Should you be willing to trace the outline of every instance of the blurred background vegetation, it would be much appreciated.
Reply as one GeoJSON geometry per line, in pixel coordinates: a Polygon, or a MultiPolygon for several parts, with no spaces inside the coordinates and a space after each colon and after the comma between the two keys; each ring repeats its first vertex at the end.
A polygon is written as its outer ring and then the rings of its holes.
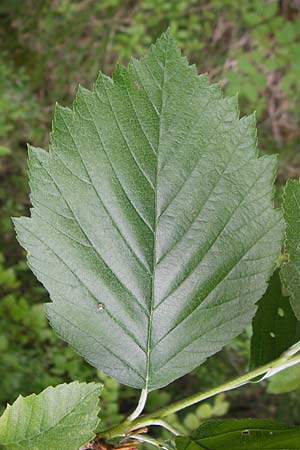
{"type": "MultiPolygon", "coordinates": [[[[279,153],[279,171],[277,185],[276,202],[280,202],[282,187],[287,177],[300,177],[300,0],[74,0],[1,0],[0,8],[0,234],[0,411],[20,393],[24,395],[41,390],[48,385],[71,380],[91,380],[99,378],[106,383],[103,398],[103,428],[115,422],[135,405],[138,392],[122,386],[89,366],[57,337],[47,324],[42,304],[49,297],[27,268],[23,252],[16,241],[10,217],[28,213],[29,207],[26,160],[26,143],[47,147],[54,104],[71,105],[79,82],[90,89],[99,69],[110,75],[117,62],[126,63],[131,55],[138,56],[170,25],[189,62],[196,64],[200,72],[208,72],[211,81],[220,81],[226,93],[232,95],[239,91],[241,114],[257,111],[259,147],[262,153],[279,153]]],[[[182,430],[193,430],[204,419],[221,416],[236,417],[275,417],[286,422],[300,424],[300,373],[293,370],[282,379],[275,380],[271,386],[266,384],[254,385],[223,396],[172,419],[182,430]]],[[[249,350],[249,330],[244,334],[197,370],[161,391],[150,393],[148,410],[156,408],[190,393],[213,386],[242,372],[247,367],[249,350]]]]}

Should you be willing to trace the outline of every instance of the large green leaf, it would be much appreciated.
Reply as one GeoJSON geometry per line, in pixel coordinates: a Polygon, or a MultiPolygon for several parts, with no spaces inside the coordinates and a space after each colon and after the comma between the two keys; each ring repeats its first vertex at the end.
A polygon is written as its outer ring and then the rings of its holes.
{"type": "Polygon", "coordinates": [[[284,283],[291,295],[291,304],[297,318],[300,320],[300,180],[288,180],[285,190],[283,203],[285,220],[286,222],[286,239],[285,244],[286,250],[289,260],[282,268],[281,272],[284,283]]]}
{"type": "Polygon", "coordinates": [[[93,383],[82,383],[74,382],[67,385],[65,384],[48,388],[38,395],[33,394],[25,398],[20,395],[11,407],[9,405],[0,419],[0,450],[77,450],[83,445],[93,439],[98,424],[99,400],[101,385],[93,383]]]}
{"type": "Polygon", "coordinates": [[[277,450],[300,450],[300,429],[295,427],[280,425],[268,420],[250,419],[210,421],[206,423],[190,437],[176,437],[176,444],[177,450],[264,450],[268,449],[277,450]]]}
{"type": "Polygon", "coordinates": [[[290,305],[289,298],[282,294],[282,288],[278,270],[273,275],[267,290],[263,297],[259,303],[258,309],[253,322],[253,335],[251,341],[251,357],[250,368],[254,369],[274,360],[280,356],[294,344],[300,341],[300,323],[295,316],[290,305]]]}
{"type": "Polygon", "coordinates": [[[281,212],[273,209],[272,199],[276,160],[274,156],[257,157],[255,116],[239,119],[236,98],[223,98],[219,85],[210,85],[207,76],[198,76],[195,67],[189,65],[181,56],[171,35],[167,31],[141,61],[131,60],[128,69],[119,66],[112,80],[100,73],[93,92],[80,88],[73,109],[56,108],[49,154],[40,149],[30,148],[29,157],[32,210],[31,217],[14,220],[19,240],[28,251],[28,263],[37,277],[49,291],[52,302],[47,307],[49,319],[56,331],[93,365],[128,385],[149,390],[161,387],[190,371],[240,333],[251,320],[256,310],[255,304],[264,292],[282,243],[283,225],[281,212]]]}

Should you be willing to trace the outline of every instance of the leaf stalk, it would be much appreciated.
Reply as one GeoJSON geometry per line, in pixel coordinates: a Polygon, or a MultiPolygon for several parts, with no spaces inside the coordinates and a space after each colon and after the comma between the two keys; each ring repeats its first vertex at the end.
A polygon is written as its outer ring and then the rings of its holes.
{"type": "Polygon", "coordinates": [[[139,417],[143,410],[145,406],[147,400],[148,392],[146,389],[142,389],[140,398],[138,404],[136,408],[128,418],[128,420],[133,421],[138,417],[139,417]]]}
{"type": "MultiPolygon", "coordinates": [[[[106,439],[111,439],[122,436],[126,436],[141,428],[156,425],[164,426],[165,422],[162,420],[168,416],[224,392],[230,391],[245,385],[251,382],[258,382],[265,378],[270,377],[287,367],[300,363],[300,354],[284,354],[279,358],[269,363],[210,390],[192,395],[184,399],[178,401],[161,409],[156,412],[144,415],[130,420],[134,413],[122,423],[105,431],[100,434],[101,438],[106,439]]],[[[175,434],[177,432],[169,427],[169,430],[175,434]]]]}

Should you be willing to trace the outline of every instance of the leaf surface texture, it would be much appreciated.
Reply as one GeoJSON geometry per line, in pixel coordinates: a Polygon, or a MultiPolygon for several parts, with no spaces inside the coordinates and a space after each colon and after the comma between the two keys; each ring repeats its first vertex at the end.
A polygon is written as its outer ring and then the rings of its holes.
{"type": "Polygon", "coordinates": [[[285,286],[286,286],[291,296],[291,305],[298,320],[300,320],[300,180],[288,180],[285,190],[283,203],[285,222],[286,220],[286,238],[285,245],[286,251],[289,261],[282,267],[281,272],[285,286]]]}
{"type": "Polygon", "coordinates": [[[258,158],[254,115],[239,120],[237,98],[223,98],[219,85],[210,85],[206,75],[198,76],[194,66],[189,66],[178,50],[171,34],[167,31],[140,61],[133,59],[127,68],[118,67],[112,79],[100,74],[93,91],[80,88],[72,110],[60,107],[56,109],[49,153],[37,148],[30,148],[29,157],[32,210],[31,217],[15,220],[19,240],[28,251],[28,263],[37,277],[49,291],[52,303],[47,306],[48,317],[55,330],[93,365],[127,385],[152,390],[164,386],[198,366],[241,332],[251,320],[256,310],[255,304],[264,293],[282,242],[283,228],[281,212],[273,209],[272,199],[276,160],[272,155],[258,158]]]}
{"type": "Polygon", "coordinates": [[[251,341],[251,353],[250,368],[254,369],[274,360],[279,357],[294,344],[300,341],[300,323],[295,316],[290,304],[289,297],[282,294],[282,287],[278,269],[274,273],[271,279],[267,290],[263,297],[259,302],[257,312],[253,321],[253,335],[251,341]]]}
{"type": "Polygon", "coordinates": [[[93,383],[74,383],[60,385],[54,388],[50,387],[38,395],[33,394],[25,398],[21,396],[10,406],[9,405],[0,419],[0,450],[77,450],[88,442],[93,439],[99,421],[97,417],[99,410],[98,399],[101,389],[101,385],[93,383]]]}
{"type": "Polygon", "coordinates": [[[295,427],[278,424],[268,420],[256,419],[242,419],[238,420],[210,421],[201,426],[191,437],[180,437],[176,438],[176,444],[177,450],[260,450],[300,450],[300,429],[295,427]]]}

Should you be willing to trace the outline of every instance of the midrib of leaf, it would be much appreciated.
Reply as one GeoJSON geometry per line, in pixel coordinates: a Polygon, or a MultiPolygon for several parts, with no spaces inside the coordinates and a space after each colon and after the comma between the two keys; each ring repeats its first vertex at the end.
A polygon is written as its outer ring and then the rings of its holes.
{"type": "MultiPolygon", "coordinates": [[[[158,218],[162,217],[169,208],[173,203],[184,188],[190,176],[192,176],[199,164],[201,160],[205,154],[205,152],[201,153],[200,153],[198,158],[196,159],[194,164],[191,170],[186,176],[183,183],[181,184],[167,204],[164,207],[160,213],[158,218]]],[[[181,140],[180,143],[181,144],[184,139],[197,120],[199,120],[199,116],[197,115],[195,119],[187,130],[183,135],[181,140]]],[[[167,163],[167,160],[162,166],[159,171],[160,172],[163,170],[167,163]]],[[[163,254],[158,262],[159,264],[164,258],[167,254],[163,254]]],[[[172,249],[173,247],[168,250],[168,254],[172,249]]],[[[210,105],[208,101],[206,106],[210,105]]],[[[196,86],[195,85],[194,91],[196,90],[196,86]]],[[[174,246],[178,244],[175,242],[174,246]]],[[[209,140],[207,144],[211,143],[210,142],[209,140]]],[[[178,147],[179,143],[175,146],[178,147]]],[[[176,115],[175,118],[176,120],[176,115]]]]}
{"type": "MultiPolygon", "coordinates": [[[[161,140],[162,126],[162,120],[164,105],[164,87],[166,79],[166,72],[170,39],[170,35],[168,33],[167,38],[167,44],[165,52],[165,56],[164,67],[160,69],[163,71],[163,79],[161,87],[160,85],[161,95],[161,106],[159,116],[159,128],[157,148],[157,157],[155,173],[154,207],[155,214],[154,227],[153,250],[153,264],[152,275],[151,292],[150,309],[147,338],[146,373],[146,381],[145,390],[148,391],[149,378],[150,368],[151,370],[152,331],[154,308],[155,298],[154,300],[155,286],[155,279],[157,263],[157,238],[156,240],[157,232],[158,213],[157,209],[158,201],[157,203],[158,181],[158,177],[159,173],[158,169],[159,157],[159,153],[161,140]]],[[[156,63],[160,66],[159,62],[156,63]]]]}
{"type": "MultiPolygon", "coordinates": [[[[167,253],[162,254],[158,262],[158,264],[162,262],[178,245],[189,231],[195,222],[200,216],[202,211],[206,205],[210,198],[212,194],[218,186],[222,180],[224,175],[237,151],[238,146],[232,148],[233,149],[223,170],[220,174],[215,183],[210,190],[208,194],[200,206],[193,219],[185,230],[183,234],[177,239],[174,242],[166,252],[167,253]]],[[[188,174],[183,182],[175,194],[160,214],[159,219],[172,204],[177,197],[184,188],[186,183],[193,174],[202,159],[206,154],[205,152],[201,152],[192,169],[188,174]]],[[[155,307],[159,307],[160,305],[165,299],[162,299],[160,303],[155,307]]],[[[224,228],[228,225],[226,222],[224,228]]],[[[228,222],[230,221],[232,217],[230,217],[228,222]]],[[[169,292],[168,296],[172,294],[169,292]]],[[[211,142],[209,141],[206,146],[211,142]]],[[[219,236],[217,236],[216,239],[217,240],[219,236]]],[[[257,181],[256,179],[254,185],[257,181]]],[[[221,232],[224,230],[222,228],[221,232]]]]}
{"type": "MultiPolygon", "coordinates": [[[[232,212],[218,233],[212,241],[207,248],[205,248],[202,255],[200,260],[198,260],[192,270],[186,274],[184,278],[159,302],[155,307],[155,310],[162,305],[172,294],[178,290],[181,286],[201,263],[203,259],[206,255],[213,247],[220,237],[223,232],[224,232],[234,216],[239,212],[239,209],[244,203],[254,187],[255,187],[258,180],[261,175],[261,173],[255,180],[246,193],[242,198],[240,202],[232,212]]],[[[243,255],[238,257],[234,262],[233,267],[229,267],[229,271],[225,273],[224,277],[215,285],[213,289],[215,289],[221,281],[222,281],[226,278],[239,262],[253,247],[262,238],[270,231],[269,229],[261,236],[259,236],[258,240],[254,242],[254,243],[243,255]]],[[[159,262],[161,262],[179,243],[194,223],[196,219],[194,219],[190,226],[172,246],[159,262]]],[[[197,217],[199,217],[203,208],[209,199],[216,186],[214,186],[205,200],[197,217]]],[[[212,291],[209,291],[207,295],[202,301],[204,301],[206,298],[212,291]]],[[[221,181],[221,176],[216,184],[216,185],[221,181]]],[[[225,172],[229,162],[223,171],[225,172]]],[[[234,153],[230,156],[232,157],[234,153]]],[[[278,223],[275,223],[274,226],[278,223]]],[[[192,313],[193,311],[189,312],[192,313]]]]}
{"type": "MultiPolygon", "coordinates": [[[[18,444],[27,443],[50,431],[62,422],[69,416],[72,414],[74,409],[78,407],[88,396],[92,394],[92,392],[88,392],[83,398],[78,399],[75,406],[74,404],[73,410],[71,410],[66,414],[64,415],[52,425],[49,427],[32,436],[27,439],[26,438],[18,441],[11,441],[7,444],[4,444],[0,443],[0,446],[9,447],[7,446],[18,444]]],[[[29,416],[28,422],[27,426],[30,423],[32,414],[33,406],[31,405],[30,415],[29,416]]],[[[42,416],[41,423],[42,423],[44,417],[45,411],[43,408],[42,412],[42,416]]],[[[37,398],[37,394],[32,394],[36,396],[37,398]]],[[[63,427],[67,429],[67,426],[63,427]]],[[[19,414],[19,409],[18,411],[18,416],[19,414]]]]}
{"type": "MultiPolygon", "coordinates": [[[[200,308],[202,304],[206,299],[226,278],[233,270],[242,258],[239,257],[229,269],[205,296],[200,304],[190,311],[181,321],[176,324],[164,335],[161,338],[155,345],[154,348],[162,341],[173,331],[184,321],[199,308],[200,308]]],[[[188,343],[182,347],[179,347],[176,353],[165,360],[163,365],[156,370],[159,370],[171,360],[177,356],[181,352],[191,344],[188,343]]],[[[245,256],[259,241],[261,239],[270,231],[277,225],[277,221],[274,225],[274,222],[271,227],[267,229],[267,231],[254,242],[244,255],[245,256]]],[[[232,321],[240,316],[240,310],[237,315],[229,319],[228,322],[232,321]]],[[[205,334],[201,333],[196,339],[202,338],[205,334]]],[[[236,297],[227,302],[233,301],[236,297]]],[[[219,325],[221,326],[226,322],[224,322],[219,325]]],[[[257,273],[263,273],[261,271],[257,273]]],[[[252,274],[248,276],[254,276],[252,274]]],[[[213,307],[209,307],[210,310],[213,307]]]]}
{"type": "MultiPolygon", "coordinates": [[[[268,188],[272,173],[263,159],[244,170],[245,185],[235,172],[258,157],[253,135],[255,123],[251,118],[239,121],[235,98],[224,100],[218,87],[209,87],[207,77],[198,79],[197,72],[181,57],[171,36],[167,32],[141,61],[132,60],[127,69],[119,66],[112,79],[100,74],[93,93],[80,87],[73,110],[57,107],[49,158],[37,150],[36,157],[43,170],[49,169],[53,177],[48,179],[50,191],[56,194],[47,208],[47,195],[40,192],[45,174],[32,160],[33,200],[37,207],[30,223],[25,218],[18,222],[20,237],[31,252],[32,269],[49,289],[53,304],[48,308],[50,322],[60,335],[92,364],[126,384],[148,391],[161,386],[204,360],[203,355],[193,357],[192,353],[209,355],[221,348],[222,343],[238,332],[254,311],[254,304],[248,296],[248,279],[242,282],[238,297],[235,289],[239,279],[249,277],[255,293],[255,263],[243,264],[231,275],[237,264],[248,256],[245,252],[269,231],[264,228],[277,225],[276,217],[265,200],[254,204],[253,184],[260,200],[258,188],[262,186],[263,196],[272,197],[268,188]],[[215,252],[228,251],[227,235],[232,230],[238,231],[238,237],[232,240],[238,251],[227,254],[206,274],[215,252]],[[68,286],[59,290],[51,280],[60,279],[60,268],[65,272],[76,298],[69,300],[68,286]],[[228,197],[228,206],[221,203],[218,219],[215,225],[211,206],[219,205],[219,199],[226,201],[226,190],[230,191],[230,182],[240,189],[228,197]],[[215,303],[219,285],[224,293],[219,309],[208,311],[211,298],[215,303]],[[249,303],[238,312],[232,297],[240,298],[243,291],[249,303]],[[93,315],[93,303],[96,310],[102,300],[105,312],[97,317],[93,315]],[[253,180],[261,168],[267,171],[260,184],[253,180]],[[76,204],[79,190],[87,206],[82,209],[76,204]],[[207,222],[216,228],[207,232],[200,227],[207,222]],[[215,328],[208,337],[196,342],[209,328],[215,328]],[[49,256],[43,267],[43,253],[49,247],[49,256]],[[202,329],[188,327],[198,319],[202,329]],[[96,223],[89,224],[89,213],[93,217],[94,206],[96,223]],[[178,348],[189,344],[192,350],[185,352],[178,348]],[[205,185],[206,172],[214,177],[205,185]],[[225,312],[222,325],[217,314],[225,312]],[[102,181],[101,166],[107,170],[102,181]],[[215,162],[210,150],[217,151],[215,162]],[[103,230],[98,230],[98,221],[103,224],[103,230]],[[219,198],[220,182],[224,187],[219,198]],[[252,224],[263,212],[263,218],[252,224]],[[113,337],[109,333],[110,325],[114,331],[113,337]],[[225,140],[222,154],[222,133],[225,140]],[[251,151],[244,156],[243,148],[251,151]],[[209,349],[204,343],[210,338],[209,349]],[[258,228],[261,222],[263,226],[263,233],[258,228]],[[56,261],[59,268],[51,268],[56,261]],[[245,236],[245,244],[239,242],[245,236]],[[232,319],[232,325],[224,325],[232,319]]],[[[277,238],[266,263],[270,272],[271,257],[278,247],[277,238]]],[[[258,293],[263,291],[266,275],[260,274],[258,293]]],[[[267,237],[261,244],[268,248],[267,237]]]]}

